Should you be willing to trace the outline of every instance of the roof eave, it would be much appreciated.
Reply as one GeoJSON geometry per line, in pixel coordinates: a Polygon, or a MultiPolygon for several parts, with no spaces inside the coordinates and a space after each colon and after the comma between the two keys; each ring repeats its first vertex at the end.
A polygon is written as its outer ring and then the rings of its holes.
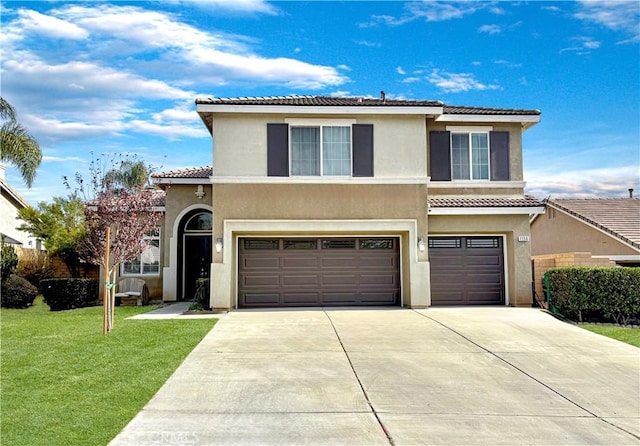
{"type": "Polygon", "coordinates": [[[520,123],[525,131],[540,122],[540,115],[528,115],[496,114],[446,114],[444,113],[434,119],[437,122],[447,122],[470,123],[489,123],[493,122],[508,123],[520,123]]]}
{"type": "Polygon", "coordinates": [[[429,216],[436,215],[524,215],[541,214],[545,212],[545,206],[523,206],[519,207],[503,206],[496,206],[492,207],[429,207],[428,212],[429,216]]]}

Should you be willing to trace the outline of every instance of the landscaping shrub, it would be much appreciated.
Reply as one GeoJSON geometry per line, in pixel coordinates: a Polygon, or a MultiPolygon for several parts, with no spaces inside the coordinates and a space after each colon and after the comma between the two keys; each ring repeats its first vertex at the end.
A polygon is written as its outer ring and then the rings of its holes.
{"type": "Polygon", "coordinates": [[[550,269],[543,275],[549,298],[549,303],[552,310],[570,319],[582,322],[586,320],[605,321],[611,321],[625,325],[633,321],[640,321],[640,268],[567,267],[550,269]]]}
{"type": "Polygon", "coordinates": [[[14,271],[18,263],[18,257],[16,252],[13,246],[6,244],[2,243],[1,250],[1,256],[0,260],[1,268],[1,280],[3,281],[9,278],[14,271]]]}
{"type": "Polygon", "coordinates": [[[57,279],[46,279],[41,282],[42,293],[45,301],[52,311],[59,311],[90,306],[97,305],[98,301],[98,279],[62,278],[57,279]]]}
{"type": "Polygon", "coordinates": [[[15,273],[21,277],[29,281],[33,285],[39,288],[42,280],[50,278],[53,276],[54,272],[48,256],[46,252],[30,249],[23,251],[19,259],[15,273]]]}
{"type": "Polygon", "coordinates": [[[7,308],[26,308],[32,305],[38,293],[38,289],[26,280],[14,274],[10,274],[5,280],[2,280],[1,289],[1,306],[7,308]]]}
{"type": "Polygon", "coordinates": [[[210,309],[210,293],[209,278],[201,278],[197,280],[197,286],[195,295],[194,300],[194,307],[198,307],[200,309],[210,309]]]}

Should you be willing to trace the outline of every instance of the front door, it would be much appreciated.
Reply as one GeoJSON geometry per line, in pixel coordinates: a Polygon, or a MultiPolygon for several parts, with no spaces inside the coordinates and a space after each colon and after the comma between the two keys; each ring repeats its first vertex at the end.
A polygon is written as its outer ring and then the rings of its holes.
{"type": "Polygon", "coordinates": [[[183,300],[194,300],[198,279],[209,277],[210,267],[212,255],[212,239],[211,235],[195,235],[185,234],[184,245],[184,276],[183,286],[184,290],[183,295],[183,300]]]}

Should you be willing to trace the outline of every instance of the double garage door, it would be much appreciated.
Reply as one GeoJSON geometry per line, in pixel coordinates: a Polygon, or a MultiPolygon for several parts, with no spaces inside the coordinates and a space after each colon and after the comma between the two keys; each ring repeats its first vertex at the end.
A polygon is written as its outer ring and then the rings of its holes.
{"type": "Polygon", "coordinates": [[[502,237],[496,236],[448,237],[430,237],[428,242],[431,273],[431,305],[500,305],[505,303],[504,258],[502,237]]]}
{"type": "Polygon", "coordinates": [[[238,291],[238,306],[245,307],[388,305],[398,305],[400,292],[399,239],[392,237],[376,237],[372,238],[240,238],[239,243],[238,291]]]}

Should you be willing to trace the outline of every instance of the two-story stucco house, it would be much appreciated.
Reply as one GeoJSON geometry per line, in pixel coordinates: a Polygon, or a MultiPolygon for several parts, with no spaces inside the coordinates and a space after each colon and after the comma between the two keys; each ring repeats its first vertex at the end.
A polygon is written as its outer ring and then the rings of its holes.
{"type": "Polygon", "coordinates": [[[197,100],[196,109],[213,138],[213,172],[211,179],[212,241],[215,247],[211,267],[211,305],[216,308],[341,305],[401,305],[420,309],[432,305],[480,304],[531,305],[531,283],[529,215],[543,210],[540,202],[524,195],[522,159],[522,132],[539,122],[540,111],[450,106],[434,101],[296,96],[197,100]]]}
{"type": "Polygon", "coordinates": [[[213,138],[213,171],[209,179],[196,169],[158,175],[155,182],[168,185],[164,245],[163,291],[165,300],[187,299],[190,281],[210,265],[206,255],[211,252],[211,306],[217,309],[259,307],[357,305],[391,305],[422,308],[434,305],[532,305],[531,284],[529,215],[544,210],[540,202],[524,195],[522,156],[522,132],[539,122],[540,111],[448,106],[436,101],[395,100],[348,97],[295,96],[196,100],[197,111],[213,138]]]}

